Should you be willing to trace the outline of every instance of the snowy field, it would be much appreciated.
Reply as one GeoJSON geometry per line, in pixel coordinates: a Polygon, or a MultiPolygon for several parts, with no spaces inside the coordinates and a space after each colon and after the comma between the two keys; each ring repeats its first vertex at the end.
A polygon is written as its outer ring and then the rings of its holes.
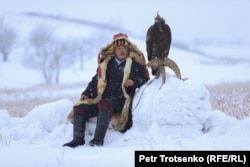
{"type": "MultiPolygon", "coordinates": [[[[160,90],[161,79],[152,79],[152,84],[146,84],[137,91],[133,104],[133,127],[123,135],[110,128],[106,135],[104,146],[99,148],[86,145],[74,149],[62,147],[64,143],[72,139],[72,125],[66,121],[66,117],[75,102],[68,99],[73,96],[78,97],[96,70],[96,56],[84,63],[84,70],[78,70],[78,62],[62,73],[58,87],[52,90],[38,90],[33,88],[44,83],[42,79],[37,72],[23,67],[22,63],[23,47],[16,48],[10,55],[8,63],[0,60],[0,101],[12,101],[14,106],[16,100],[24,100],[30,98],[56,96],[64,96],[64,98],[37,106],[29,111],[25,117],[10,117],[9,112],[4,108],[0,108],[0,166],[13,167],[25,167],[46,166],[50,167],[63,166],[107,166],[111,167],[122,166],[134,166],[134,150],[250,150],[250,137],[249,133],[250,123],[250,117],[240,120],[229,116],[218,110],[212,110],[209,101],[209,94],[204,85],[214,85],[223,83],[244,82],[250,82],[249,70],[250,66],[250,31],[249,10],[250,2],[246,0],[235,1],[231,0],[212,1],[208,0],[203,1],[195,0],[186,1],[182,0],[170,1],[162,0],[151,2],[129,0],[121,3],[113,0],[101,1],[95,0],[84,2],[78,0],[68,1],[64,0],[42,1],[23,0],[21,4],[18,0],[1,1],[0,14],[4,16],[8,22],[19,28],[19,43],[25,43],[27,33],[31,30],[34,25],[45,22],[58,27],[56,33],[65,38],[80,36],[88,37],[99,31],[109,32],[110,36],[106,41],[109,42],[117,31],[123,31],[131,38],[146,55],[145,36],[148,27],[153,23],[156,12],[160,10],[160,15],[165,18],[172,30],[173,43],[171,48],[169,57],[176,61],[180,68],[183,76],[190,78],[184,82],[175,78],[172,72],[168,71],[168,76],[165,84],[160,90]],[[82,24],[26,15],[31,12],[46,15],[90,21],[114,26],[115,29],[107,31],[99,28],[82,24]],[[27,93],[10,96],[7,90],[23,90],[27,90],[27,93]],[[61,85],[70,85],[61,91],[61,85]],[[75,84],[79,86],[73,87],[69,86],[75,84]]],[[[92,139],[95,126],[95,119],[90,119],[86,133],[86,142],[92,139]]]]}

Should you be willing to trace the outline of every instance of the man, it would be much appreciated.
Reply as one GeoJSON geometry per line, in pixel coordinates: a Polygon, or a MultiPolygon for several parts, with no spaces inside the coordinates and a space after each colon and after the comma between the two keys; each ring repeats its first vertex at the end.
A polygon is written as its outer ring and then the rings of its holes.
{"type": "Polygon", "coordinates": [[[93,78],[81,95],[80,101],[75,105],[71,114],[73,125],[73,140],[70,142],[63,145],[64,146],[68,146],[73,148],[85,144],[84,136],[85,126],[87,120],[98,115],[94,137],[89,143],[92,146],[103,146],[105,134],[111,120],[114,129],[123,132],[130,128],[132,124],[131,103],[136,89],[143,85],[149,78],[148,72],[145,63],[144,56],[134,44],[128,40],[127,34],[120,33],[113,36],[113,42],[102,48],[99,57],[99,61],[97,73],[93,78]]]}

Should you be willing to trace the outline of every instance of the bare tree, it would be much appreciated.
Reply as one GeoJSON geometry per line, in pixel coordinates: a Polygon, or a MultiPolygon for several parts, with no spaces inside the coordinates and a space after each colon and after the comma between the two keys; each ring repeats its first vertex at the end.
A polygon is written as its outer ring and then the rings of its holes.
{"type": "Polygon", "coordinates": [[[44,79],[46,83],[53,83],[51,82],[59,83],[59,78],[61,70],[69,66],[73,63],[74,59],[71,58],[71,52],[72,50],[71,45],[64,40],[60,39],[54,35],[54,29],[51,27],[44,25],[39,25],[35,27],[31,33],[29,40],[29,46],[26,50],[25,57],[24,61],[25,65],[40,72],[44,79]]]}
{"type": "Polygon", "coordinates": [[[100,50],[100,48],[104,47],[109,41],[110,43],[110,37],[112,37],[112,35],[106,31],[98,31],[90,35],[90,37],[86,38],[77,38],[73,40],[76,56],[78,57],[78,61],[80,61],[80,69],[84,69],[83,68],[84,61],[86,61],[94,57],[97,57],[100,50]]]}
{"type": "Polygon", "coordinates": [[[71,44],[71,43],[66,40],[60,39],[54,39],[52,42],[50,50],[51,55],[53,55],[53,64],[52,66],[54,70],[54,81],[55,83],[59,83],[59,79],[61,71],[66,68],[73,64],[75,60],[74,57],[74,48],[71,44]]]}
{"type": "Polygon", "coordinates": [[[29,40],[29,45],[27,49],[26,50],[24,62],[26,66],[36,70],[40,72],[45,80],[46,83],[50,83],[52,81],[51,70],[51,55],[49,55],[48,46],[49,48],[50,42],[53,38],[52,31],[53,33],[53,29],[50,27],[42,25],[37,25],[33,30],[30,35],[29,40]]]}
{"type": "Polygon", "coordinates": [[[3,61],[6,62],[8,58],[9,54],[13,49],[16,41],[17,39],[17,34],[18,34],[16,29],[8,25],[4,22],[4,18],[2,17],[0,17],[0,51],[3,57],[3,61]]]}
{"type": "Polygon", "coordinates": [[[76,39],[72,39],[72,44],[74,47],[74,52],[77,58],[77,61],[79,61],[79,66],[80,70],[82,70],[84,66],[84,62],[88,57],[87,55],[91,53],[88,53],[89,49],[91,46],[91,42],[90,42],[85,38],[74,38],[76,39]]]}

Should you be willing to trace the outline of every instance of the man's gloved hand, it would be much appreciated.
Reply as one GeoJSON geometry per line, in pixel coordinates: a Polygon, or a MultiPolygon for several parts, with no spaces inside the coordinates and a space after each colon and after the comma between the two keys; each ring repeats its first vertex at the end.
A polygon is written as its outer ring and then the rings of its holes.
{"type": "Polygon", "coordinates": [[[80,98],[81,101],[88,99],[88,98],[89,97],[84,94],[82,94],[80,98]]]}
{"type": "Polygon", "coordinates": [[[130,79],[128,79],[125,83],[125,87],[132,86],[134,85],[134,81],[130,79]]]}

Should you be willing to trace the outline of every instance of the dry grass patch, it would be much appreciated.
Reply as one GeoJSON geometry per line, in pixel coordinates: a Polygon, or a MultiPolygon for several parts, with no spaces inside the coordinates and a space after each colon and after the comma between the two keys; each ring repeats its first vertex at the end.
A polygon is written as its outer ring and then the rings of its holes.
{"type": "Polygon", "coordinates": [[[213,109],[217,109],[222,111],[231,116],[233,116],[239,119],[242,119],[250,116],[250,82],[246,82],[242,83],[225,83],[213,86],[209,85],[206,86],[210,93],[210,101],[213,109]]]}
{"type": "Polygon", "coordinates": [[[9,111],[10,116],[21,117],[23,117],[27,113],[37,106],[64,98],[66,98],[73,101],[71,102],[73,102],[77,101],[80,97],[81,92],[83,91],[86,86],[85,84],[81,83],[76,83],[78,84],[64,85],[41,85],[26,89],[7,89],[1,90],[0,88],[0,109],[5,109],[9,111]]]}
{"type": "Polygon", "coordinates": [[[9,112],[10,116],[15,117],[22,117],[24,116],[34,108],[37,106],[50,102],[58,100],[60,98],[41,98],[37,97],[39,98],[25,99],[19,100],[14,103],[10,101],[5,101],[3,104],[3,108],[1,105],[1,108],[7,109],[9,112]]]}

